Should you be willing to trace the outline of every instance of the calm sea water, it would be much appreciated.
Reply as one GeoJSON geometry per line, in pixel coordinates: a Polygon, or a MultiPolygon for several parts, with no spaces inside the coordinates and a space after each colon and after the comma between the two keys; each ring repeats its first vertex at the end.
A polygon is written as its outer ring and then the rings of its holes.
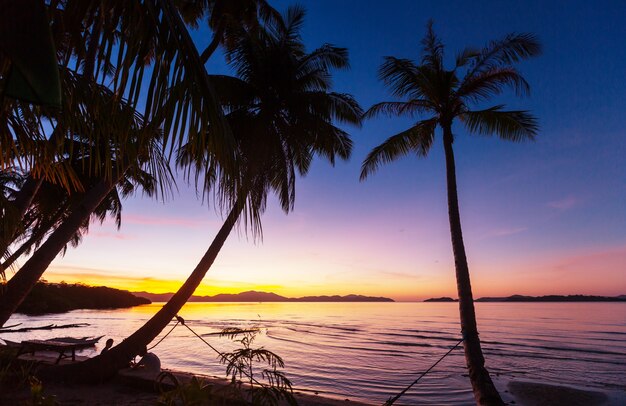
{"type": "MultiPolygon", "coordinates": [[[[192,328],[222,352],[235,348],[232,341],[209,334],[227,327],[259,326],[263,330],[256,343],[279,354],[286,361],[286,371],[296,388],[315,391],[328,396],[366,401],[379,405],[414,380],[419,372],[425,370],[460,339],[457,304],[452,303],[189,303],[180,313],[192,328]]],[[[621,391],[626,391],[626,303],[477,303],[477,316],[488,367],[503,392],[505,380],[517,379],[621,391]]],[[[24,333],[0,334],[1,338],[17,341],[28,338],[48,338],[67,335],[86,336],[105,335],[119,341],[140,326],[159,308],[160,303],[130,309],[103,311],[80,310],[64,314],[35,317],[16,315],[6,324],[21,323],[31,326],[48,324],[89,323],[89,327],[24,333]]],[[[465,373],[462,348],[458,348],[415,386],[398,404],[451,405],[473,404],[470,385],[465,373]]],[[[224,376],[225,367],[219,364],[216,354],[184,327],[177,327],[154,351],[160,357],[164,367],[209,375],[224,376]]],[[[91,355],[104,345],[104,338],[95,350],[85,350],[84,355],[91,355]]]]}

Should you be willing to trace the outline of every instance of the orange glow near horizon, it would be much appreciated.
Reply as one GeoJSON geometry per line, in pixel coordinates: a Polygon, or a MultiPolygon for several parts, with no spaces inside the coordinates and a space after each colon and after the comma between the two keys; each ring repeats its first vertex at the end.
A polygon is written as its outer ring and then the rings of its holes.
{"type": "MultiPolygon", "coordinates": [[[[517,294],[537,296],[555,294],[617,295],[622,294],[623,279],[616,282],[616,291],[607,291],[605,282],[626,260],[626,246],[573,254],[547,255],[542,258],[529,259],[524,262],[511,262],[494,259],[487,261],[474,261],[471,265],[473,288],[475,297],[494,296],[506,296],[517,294]],[[589,271],[594,277],[589,279],[589,271]]],[[[452,262],[437,265],[436,272],[430,272],[425,275],[409,275],[401,273],[385,272],[363,273],[355,277],[351,274],[334,278],[326,277],[293,280],[286,277],[279,278],[262,268],[253,277],[242,274],[237,275],[245,282],[229,279],[230,274],[222,270],[211,270],[194,294],[200,296],[224,293],[238,293],[251,290],[271,292],[288,297],[359,294],[369,296],[384,296],[399,301],[412,301],[444,296],[456,297],[456,285],[452,262]]],[[[184,280],[125,274],[101,270],[61,267],[53,268],[43,276],[50,282],[80,283],[97,286],[106,286],[135,292],[168,293],[177,291],[184,280]]]]}

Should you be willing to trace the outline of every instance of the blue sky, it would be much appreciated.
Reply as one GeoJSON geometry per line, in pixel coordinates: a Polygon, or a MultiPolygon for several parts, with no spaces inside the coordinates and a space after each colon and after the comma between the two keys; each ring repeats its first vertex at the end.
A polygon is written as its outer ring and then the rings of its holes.
{"type": "MultiPolygon", "coordinates": [[[[364,108],[391,98],[376,73],[385,55],[417,60],[427,21],[432,18],[450,59],[465,46],[479,46],[512,32],[534,32],[543,44],[544,54],[519,66],[531,86],[531,96],[517,99],[509,93],[493,102],[531,111],[538,117],[541,130],[535,143],[512,144],[492,138],[468,135],[462,127],[455,128],[460,208],[476,295],[569,293],[626,294],[626,131],[623,124],[626,111],[625,61],[626,9],[623,2],[505,2],[327,1],[303,2],[308,12],[302,36],[310,50],[327,42],[350,49],[351,70],[335,73],[335,90],[353,94],[364,108]]],[[[295,211],[286,217],[272,201],[264,219],[265,238],[261,245],[234,234],[205,281],[202,292],[233,291],[256,288],[289,295],[351,293],[386,295],[402,300],[455,294],[452,254],[449,239],[442,144],[436,142],[427,160],[408,157],[388,165],[361,184],[358,179],[360,164],[369,151],[389,136],[412,125],[409,118],[379,118],[366,121],[361,129],[348,129],[356,143],[351,161],[332,168],[322,160],[314,164],[310,173],[298,183],[295,211]]],[[[46,277],[50,280],[80,278],[127,287],[130,280],[163,280],[162,288],[169,291],[193,269],[222,221],[212,208],[202,207],[193,190],[182,183],[176,200],[163,204],[138,197],[125,202],[123,228],[118,234],[111,225],[95,227],[82,246],[54,262],[46,277]]],[[[206,65],[211,73],[228,71],[218,54],[206,65]]],[[[200,48],[210,40],[210,31],[202,28],[193,35],[200,48]]],[[[283,11],[290,1],[271,1],[276,8],[283,11]]]]}

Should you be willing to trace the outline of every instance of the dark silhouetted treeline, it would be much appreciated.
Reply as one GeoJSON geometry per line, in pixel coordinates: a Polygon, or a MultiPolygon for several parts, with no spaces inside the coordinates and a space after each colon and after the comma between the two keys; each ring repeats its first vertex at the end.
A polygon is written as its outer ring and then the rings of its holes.
{"type": "Polygon", "coordinates": [[[151,300],[141,297],[137,297],[127,291],[102,286],[98,287],[94,287],[78,284],[70,284],[62,283],[56,284],[44,282],[38,282],[26,298],[18,308],[16,312],[31,315],[49,313],[60,313],[78,309],[103,309],[122,308],[151,303],[151,300]]]}

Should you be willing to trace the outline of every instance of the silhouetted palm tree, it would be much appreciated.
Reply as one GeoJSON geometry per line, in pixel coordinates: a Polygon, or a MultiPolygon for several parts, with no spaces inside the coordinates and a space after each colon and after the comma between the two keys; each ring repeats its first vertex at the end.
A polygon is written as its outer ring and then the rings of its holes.
{"type": "MultiPolygon", "coordinates": [[[[255,232],[260,232],[260,217],[265,208],[267,193],[276,192],[283,209],[287,212],[294,207],[296,174],[306,174],[314,156],[319,155],[334,163],[335,157],[349,159],[352,143],[348,134],[334,125],[333,120],[358,125],[362,114],[361,109],[351,96],[332,92],[330,72],[332,68],[344,68],[348,67],[347,50],[326,45],[310,53],[306,53],[299,34],[304,16],[303,8],[293,7],[288,10],[284,21],[274,22],[260,29],[247,32],[238,38],[230,56],[239,77],[213,77],[218,93],[223,94],[227,117],[237,142],[241,177],[222,178],[221,195],[216,198],[232,206],[226,219],[210,246],[187,280],[168,302],[144,325],[121,343],[104,354],[81,363],[61,367],[50,374],[78,379],[97,379],[110,375],[123,366],[165,328],[194,292],[211,266],[234,226],[242,216],[255,232]]],[[[187,145],[181,153],[181,164],[197,169],[200,177],[214,177],[218,174],[203,172],[205,157],[192,153],[198,149],[187,145]]]]}
{"type": "MultiPolygon", "coordinates": [[[[0,119],[1,167],[10,166],[21,160],[30,173],[21,190],[5,206],[10,216],[5,217],[0,238],[0,251],[4,255],[45,177],[59,181],[65,186],[76,180],[65,175],[72,172],[54,171],[61,167],[58,151],[66,137],[78,133],[94,142],[109,141],[121,148],[116,153],[125,159],[113,159],[108,148],[96,149],[88,162],[92,165],[89,169],[102,174],[102,180],[85,194],[85,199],[49,237],[12,279],[0,296],[0,326],[6,321],[16,306],[56,256],[127,172],[144,164],[155,164],[156,150],[139,166],[135,165],[139,154],[156,147],[162,152],[188,141],[204,151],[211,150],[205,161],[207,169],[219,165],[222,170],[233,170],[233,149],[232,138],[197,50],[176,8],[174,0],[106,1],[62,0],[51,2],[48,11],[52,18],[52,31],[59,60],[64,93],[60,110],[38,110],[17,101],[3,105],[0,119]],[[47,142],[43,128],[54,128],[47,142]],[[143,116],[137,111],[140,104],[143,109],[143,116]],[[136,126],[138,118],[142,122],[141,127],[136,126]],[[158,131],[162,140],[154,138],[158,131]]],[[[0,54],[0,66],[5,62],[0,54]]],[[[160,170],[158,163],[151,168],[160,170]]]]}
{"type": "MultiPolygon", "coordinates": [[[[47,12],[58,59],[63,92],[60,109],[42,108],[33,109],[29,104],[5,98],[0,107],[0,166],[4,171],[19,163],[30,175],[21,190],[5,206],[10,214],[0,230],[0,254],[4,253],[31,201],[44,180],[58,182],[65,187],[77,186],[78,182],[58,162],[57,151],[65,137],[85,123],[85,115],[107,115],[107,103],[123,102],[130,107],[128,117],[102,122],[88,131],[77,131],[93,140],[98,139],[124,137],[137,112],[156,127],[161,127],[164,135],[164,148],[173,148],[199,136],[210,144],[224,166],[231,160],[232,141],[199,55],[184,24],[177,13],[175,0],[109,0],[104,2],[89,0],[58,0],[47,2],[47,12]],[[114,97],[103,104],[91,97],[91,87],[107,86],[114,97]],[[207,138],[209,124],[212,130],[207,138]]],[[[113,169],[106,164],[114,161],[103,156],[92,160],[94,172],[104,168],[104,176],[111,176],[113,169]]],[[[0,69],[16,61],[7,54],[0,52],[0,69]]]]}
{"type": "Polygon", "coordinates": [[[250,30],[257,29],[260,22],[279,21],[281,15],[264,0],[194,0],[179,3],[178,8],[185,21],[195,27],[202,18],[206,17],[207,26],[213,31],[213,38],[200,56],[202,63],[206,63],[221,43],[228,50],[233,49],[238,33],[242,30],[250,30]]]}
{"type": "Polygon", "coordinates": [[[427,155],[432,145],[437,127],[441,127],[446,164],[449,221],[455,262],[461,324],[464,341],[465,356],[476,402],[482,405],[503,405],[502,401],[485,367],[477,329],[468,267],[463,239],[459,212],[453,146],[454,138],[453,123],[458,122],[464,125],[468,132],[484,135],[494,135],[509,141],[533,140],[538,130],[536,120],[528,111],[506,111],[502,105],[476,110],[473,106],[500,94],[506,88],[513,88],[518,95],[529,92],[529,85],[512,64],[540,53],[540,45],[532,34],[511,34],[498,41],[493,41],[481,50],[467,48],[457,56],[455,66],[450,71],[444,68],[444,47],[433,31],[431,22],[428,26],[427,34],[422,43],[424,47],[421,60],[418,65],[409,60],[387,57],[380,69],[380,77],[390,88],[394,95],[405,100],[379,103],[371,107],[365,115],[372,117],[379,114],[417,116],[426,116],[409,129],[392,136],[379,146],[373,149],[362,164],[361,181],[376,170],[380,164],[389,162],[412,152],[421,158],[427,155]]]}
{"type": "MultiPolygon", "coordinates": [[[[87,226],[90,218],[103,204],[107,205],[107,198],[112,192],[126,177],[133,176],[137,179],[143,179],[143,171],[149,172],[157,181],[157,185],[164,187],[171,183],[171,174],[163,153],[162,133],[150,124],[143,121],[140,114],[129,114],[130,107],[122,102],[112,102],[103,116],[84,116],[86,122],[73,131],[72,142],[67,141],[63,144],[69,149],[76,149],[66,159],[80,168],[84,164],[86,188],[80,200],[71,206],[70,210],[46,240],[30,257],[6,284],[0,295],[0,325],[4,324],[40,278],[54,258],[87,226]],[[97,127],[102,120],[123,121],[130,115],[134,118],[123,138],[119,135],[109,138],[97,138],[93,140],[77,131],[82,130],[88,133],[91,127],[97,127]],[[101,166],[100,170],[95,171],[98,175],[94,177],[90,170],[95,166],[101,166]],[[113,162],[104,162],[102,157],[109,157],[113,162]],[[106,176],[107,168],[111,168],[111,173],[106,176]],[[152,136],[148,133],[147,129],[152,129],[152,136]]],[[[105,87],[96,86],[92,95],[94,99],[112,99],[112,92],[105,87]]]]}
{"type": "MultiPolygon", "coordinates": [[[[1,274],[10,267],[17,268],[13,265],[19,257],[32,253],[41,245],[46,237],[57,229],[71,214],[74,207],[80,205],[85,196],[85,191],[88,191],[103,179],[85,171],[83,165],[84,157],[79,157],[75,153],[72,157],[74,169],[81,182],[82,189],[69,191],[60,185],[50,182],[44,182],[23,219],[22,232],[11,241],[11,245],[15,248],[0,265],[0,277],[5,277],[1,274]]],[[[77,247],[82,240],[82,236],[88,233],[89,227],[92,220],[97,220],[101,223],[108,217],[114,218],[118,230],[121,226],[122,216],[122,199],[130,196],[140,189],[145,196],[161,195],[156,187],[159,183],[156,178],[140,168],[136,171],[127,171],[124,177],[104,199],[66,245],[62,251],[64,255],[68,246],[77,247]]]]}

